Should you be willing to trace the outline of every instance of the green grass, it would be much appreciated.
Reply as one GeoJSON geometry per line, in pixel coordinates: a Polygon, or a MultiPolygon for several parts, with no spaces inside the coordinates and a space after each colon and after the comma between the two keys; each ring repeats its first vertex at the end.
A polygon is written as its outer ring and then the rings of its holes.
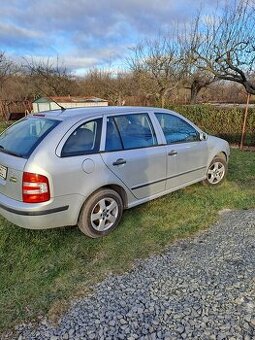
{"type": "Polygon", "coordinates": [[[218,218],[218,211],[225,208],[236,209],[246,209],[255,207],[255,153],[232,150],[231,160],[229,168],[228,180],[218,188],[212,188],[197,184],[125,212],[122,222],[118,228],[106,238],[93,240],[82,235],[77,228],[67,228],[39,231],[26,230],[15,226],[1,218],[0,223],[0,328],[1,332],[24,320],[31,320],[42,314],[47,313],[53,319],[60,313],[70,299],[86,294],[91,286],[111,272],[122,272],[130,268],[135,259],[145,257],[152,253],[162,251],[164,247],[177,238],[184,237],[202,229],[206,228],[218,218]]]}

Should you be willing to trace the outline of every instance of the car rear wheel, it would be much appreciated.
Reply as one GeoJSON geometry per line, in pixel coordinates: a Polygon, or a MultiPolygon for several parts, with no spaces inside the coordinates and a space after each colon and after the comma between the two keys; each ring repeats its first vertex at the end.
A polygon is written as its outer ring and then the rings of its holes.
{"type": "Polygon", "coordinates": [[[227,164],[226,160],[222,157],[218,156],[216,156],[212,161],[208,168],[207,173],[207,177],[204,183],[208,185],[217,185],[221,184],[224,180],[226,176],[227,172],[227,164]]]}
{"type": "Polygon", "coordinates": [[[80,214],[78,225],[79,228],[83,233],[92,238],[96,238],[104,236],[110,233],[114,229],[116,228],[121,218],[123,211],[123,203],[121,198],[119,194],[113,190],[109,189],[104,189],[94,193],[85,203],[80,214]]]}

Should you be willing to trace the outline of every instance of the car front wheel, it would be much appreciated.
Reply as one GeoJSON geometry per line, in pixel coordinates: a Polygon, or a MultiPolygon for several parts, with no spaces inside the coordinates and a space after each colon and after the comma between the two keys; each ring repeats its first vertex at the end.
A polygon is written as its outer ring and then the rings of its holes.
{"type": "Polygon", "coordinates": [[[96,238],[104,236],[110,233],[114,229],[116,228],[121,218],[123,210],[123,203],[121,198],[119,194],[113,190],[109,189],[103,189],[93,194],[85,203],[83,207],[79,218],[78,225],[79,228],[83,233],[92,238],[96,238]]]}
{"type": "Polygon", "coordinates": [[[226,176],[227,172],[227,164],[226,160],[222,157],[218,156],[216,156],[212,161],[209,166],[207,172],[206,179],[204,182],[205,184],[212,185],[217,185],[221,184],[224,180],[226,176]]]}

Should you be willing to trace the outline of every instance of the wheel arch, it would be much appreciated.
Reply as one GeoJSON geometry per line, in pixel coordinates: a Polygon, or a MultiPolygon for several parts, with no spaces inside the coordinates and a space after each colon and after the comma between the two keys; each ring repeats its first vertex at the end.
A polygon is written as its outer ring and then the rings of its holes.
{"type": "Polygon", "coordinates": [[[120,185],[114,184],[108,184],[100,187],[90,193],[89,196],[87,196],[83,202],[81,209],[88,200],[91,196],[100,191],[104,189],[111,189],[117,192],[120,196],[122,200],[124,209],[126,209],[128,206],[128,197],[126,191],[120,185]]]}
{"type": "Polygon", "coordinates": [[[228,164],[228,156],[226,152],[222,151],[214,151],[210,157],[209,160],[208,166],[209,166],[215,157],[218,157],[223,158],[228,164]]]}
{"type": "Polygon", "coordinates": [[[126,209],[128,206],[128,199],[126,191],[120,186],[116,184],[111,184],[103,186],[96,191],[99,191],[103,189],[107,189],[105,188],[111,189],[117,192],[120,196],[122,200],[124,209],[126,209]]]}
{"type": "Polygon", "coordinates": [[[223,151],[219,152],[215,157],[224,157],[226,162],[227,160],[228,162],[228,157],[226,153],[223,151]]]}

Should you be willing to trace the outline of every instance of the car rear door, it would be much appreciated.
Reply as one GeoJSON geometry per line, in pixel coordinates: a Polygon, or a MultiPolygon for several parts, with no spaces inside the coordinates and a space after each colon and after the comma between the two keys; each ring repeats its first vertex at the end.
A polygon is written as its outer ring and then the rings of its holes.
{"type": "Polygon", "coordinates": [[[133,113],[131,114],[109,116],[106,118],[107,122],[105,145],[105,151],[101,155],[106,165],[132,192],[136,198],[140,199],[152,196],[165,190],[166,176],[166,156],[164,146],[160,145],[150,118],[149,113],[133,113]]]}

